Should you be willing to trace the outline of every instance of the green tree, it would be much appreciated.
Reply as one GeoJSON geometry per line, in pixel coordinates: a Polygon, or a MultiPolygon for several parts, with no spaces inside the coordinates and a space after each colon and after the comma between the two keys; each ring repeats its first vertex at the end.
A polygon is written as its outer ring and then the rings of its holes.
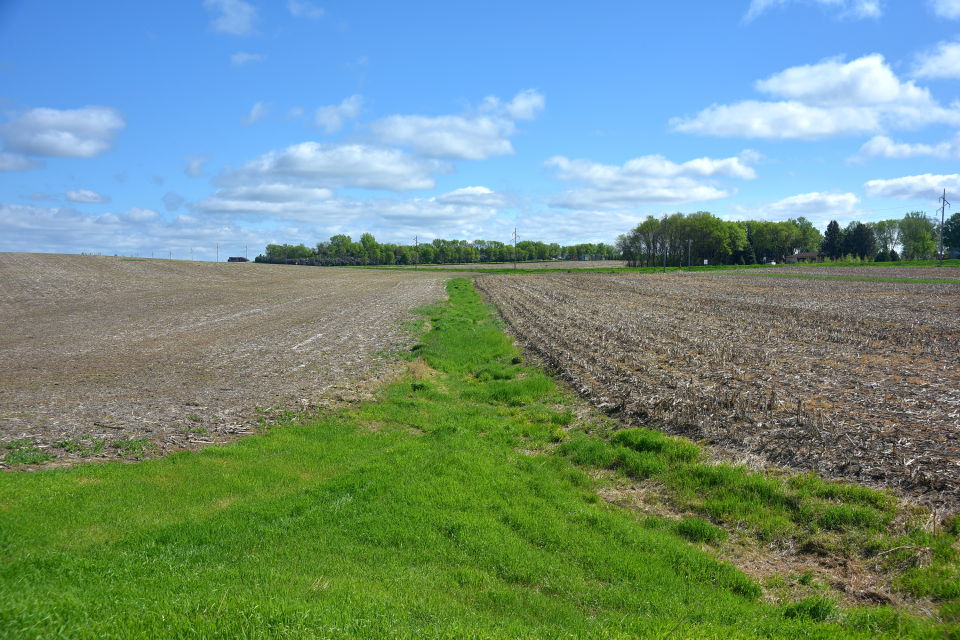
{"type": "Polygon", "coordinates": [[[944,246],[955,250],[960,249],[960,211],[954,214],[944,222],[943,237],[944,246]]]}
{"type": "Polygon", "coordinates": [[[820,246],[821,251],[832,259],[835,259],[841,255],[843,251],[843,239],[839,224],[836,220],[831,220],[828,224],[827,228],[820,246]]]}
{"type": "Polygon", "coordinates": [[[903,247],[903,257],[908,260],[917,260],[929,258],[936,250],[936,223],[923,212],[915,211],[906,214],[900,222],[901,240],[903,247]]]}

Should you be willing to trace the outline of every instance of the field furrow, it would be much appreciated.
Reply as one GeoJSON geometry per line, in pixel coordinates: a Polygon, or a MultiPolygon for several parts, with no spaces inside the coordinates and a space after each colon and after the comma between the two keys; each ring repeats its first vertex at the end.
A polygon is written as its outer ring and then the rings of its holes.
{"type": "Polygon", "coordinates": [[[960,490],[960,285],[946,283],[918,284],[758,277],[755,273],[715,272],[665,275],[561,274],[480,277],[476,285],[493,301],[526,344],[597,405],[630,421],[713,443],[743,455],[754,454],[772,462],[901,489],[928,503],[958,505],[960,490]]]}

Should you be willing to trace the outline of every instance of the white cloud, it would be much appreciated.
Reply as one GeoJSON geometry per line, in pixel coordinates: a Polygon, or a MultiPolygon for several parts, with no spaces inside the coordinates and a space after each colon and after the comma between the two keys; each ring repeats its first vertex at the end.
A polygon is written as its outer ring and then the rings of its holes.
{"type": "Polygon", "coordinates": [[[311,3],[307,1],[288,0],[287,7],[291,14],[296,17],[304,17],[316,19],[323,17],[324,13],[324,9],[316,7],[311,3]]]}
{"type": "Polygon", "coordinates": [[[211,23],[210,29],[217,32],[241,36],[255,34],[255,25],[259,22],[258,9],[252,5],[241,0],[204,0],[204,7],[211,11],[217,11],[221,14],[211,23]]]}
{"type": "Polygon", "coordinates": [[[165,209],[170,212],[178,210],[186,200],[176,192],[168,191],[161,199],[164,204],[165,209]]]}
{"type": "Polygon", "coordinates": [[[499,156],[513,155],[515,151],[509,139],[516,131],[514,120],[534,118],[538,112],[544,108],[545,98],[534,89],[519,92],[509,104],[501,105],[498,98],[491,96],[486,98],[477,111],[455,116],[439,116],[435,117],[394,115],[374,122],[370,127],[383,143],[408,146],[418,153],[431,157],[476,160],[499,156]]]}
{"type": "Polygon", "coordinates": [[[545,107],[545,97],[535,89],[527,89],[518,93],[511,102],[501,107],[499,99],[494,96],[490,96],[485,99],[481,107],[481,111],[495,111],[514,120],[533,120],[545,107]]]}
{"type": "Polygon", "coordinates": [[[207,175],[203,168],[203,164],[208,163],[211,159],[207,157],[189,155],[183,157],[187,161],[187,165],[183,172],[189,177],[201,177],[207,175]]]}
{"type": "Polygon", "coordinates": [[[478,186],[474,187],[467,187],[454,190],[436,197],[437,203],[447,204],[470,205],[490,207],[502,207],[506,205],[509,199],[503,194],[495,192],[483,186],[478,186]]]}
{"type": "Polygon", "coordinates": [[[313,142],[304,142],[277,152],[270,152],[248,162],[235,171],[224,174],[217,182],[225,186],[246,186],[259,183],[273,184],[294,182],[307,186],[326,189],[353,187],[399,191],[431,189],[435,186],[434,173],[449,173],[453,170],[444,163],[414,157],[400,150],[361,144],[324,144],[313,142]]]}
{"type": "MultiPolygon", "coordinates": [[[[544,163],[545,167],[555,169],[560,180],[587,185],[575,188],[547,200],[551,205],[567,209],[608,209],[627,208],[645,204],[670,204],[711,200],[731,196],[732,192],[715,186],[707,179],[721,177],[745,179],[756,179],[755,170],[747,165],[741,156],[718,160],[705,157],[678,164],[656,154],[633,159],[620,166],[605,165],[584,160],[570,160],[561,156],[552,157],[544,163]]],[[[754,158],[754,153],[747,153],[745,157],[754,158]]]]}
{"type": "Polygon", "coordinates": [[[267,104],[261,101],[259,101],[253,106],[248,114],[241,119],[241,123],[246,126],[249,126],[261,120],[267,116],[269,112],[269,108],[267,104]]]}
{"type": "MultiPolygon", "coordinates": [[[[878,18],[883,14],[878,0],[812,0],[817,4],[835,11],[836,17],[841,18],[851,17],[856,18],[878,18]]],[[[744,19],[746,21],[753,20],[771,7],[786,5],[796,0],[753,0],[744,19]]]]}
{"type": "Polygon", "coordinates": [[[924,199],[935,200],[940,197],[945,189],[949,192],[960,192],[960,175],[956,174],[948,175],[941,175],[923,174],[886,180],[880,179],[868,181],[864,186],[866,196],[870,198],[884,197],[898,199],[924,199]]]}
{"type": "Polygon", "coordinates": [[[125,127],[126,123],[119,111],[110,107],[91,106],[73,110],[60,110],[49,108],[34,108],[0,126],[0,135],[7,150],[33,156],[93,158],[109,150],[116,131],[125,127]]]}
{"type": "Polygon", "coordinates": [[[131,208],[121,214],[120,213],[120,218],[126,222],[134,224],[140,224],[154,221],[161,216],[158,211],[136,207],[131,207],[131,208]]]}
{"type": "Polygon", "coordinates": [[[357,94],[343,100],[340,105],[333,105],[321,107],[316,110],[315,117],[315,121],[318,126],[322,126],[327,134],[335,133],[343,129],[344,121],[358,118],[363,103],[363,99],[361,95],[357,94]]]}
{"type": "Polygon", "coordinates": [[[940,17],[951,19],[960,18],[960,0],[930,0],[930,3],[936,15],[940,17]]]}
{"type": "Polygon", "coordinates": [[[938,78],[950,78],[955,79],[960,78],[960,42],[939,42],[935,50],[922,53],[918,55],[913,73],[914,77],[938,78]]]}
{"type": "MultiPolygon", "coordinates": [[[[197,257],[208,256],[212,261],[217,241],[223,253],[225,247],[234,246],[240,251],[245,244],[252,248],[265,246],[273,233],[257,229],[244,229],[225,217],[213,216],[205,220],[183,216],[168,222],[163,221],[156,212],[148,209],[132,208],[121,214],[91,215],[69,207],[51,208],[34,205],[23,206],[0,203],[0,227],[5,230],[0,236],[0,251],[23,251],[26,246],[31,251],[48,251],[75,253],[82,250],[109,254],[138,252],[142,255],[150,255],[151,250],[164,257],[173,249],[173,258],[190,259],[189,248],[195,246],[197,257]]],[[[289,237],[288,241],[301,242],[302,238],[289,237]]]]}
{"type": "Polygon", "coordinates": [[[960,133],[953,140],[939,143],[935,145],[920,144],[898,143],[886,136],[876,136],[863,145],[858,154],[850,159],[854,162],[873,157],[877,157],[889,159],[901,159],[926,156],[934,157],[940,159],[949,159],[960,158],[960,133]]]}
{"type": "Polygon", "coordinates": [[[28,195],[29,199],[36,201],[53,201],[59,199],[55,195],[42,192],[35,192],[29,196],[28,195]]]}
{"type": "Polygon", "coordinates": [[[284,121],[291,121],[295,119],[299,118],[303,116],[304,112],[303,108],[299,107],[292,107],[287,113],[284,117],[284,121]]]}
{"type": "Polygon", "coordinates": [[[756,138],[809,140],[845,134],[880,133],[892,128],[909,129],[935,123],[960,125],[960,110],[955,106],[946,110],[934,100],[927,89],[916,87],[912,81],[900,82],[880,54],[871,54],[845,64],[838,59],[829,59],[814,65],[793,67],[754,84],[758,91],[788,99],[777,102],[745,101],[731,105],[712,105],[693,117],[671,119],[670,124],[675,131],[708,135],[756,138]]]}
{"type": "Polygon", "coordinates": [[[234,66],[241,66],[251,62],[264,62],[268,56],[259,54],[254,54],[243,52],[237,52],[231,56],[231,64],[234,66]]]}
{"type": "Polygon", "coordinates": [[[4,152],[0,150],[0,172],[19,171],[24,171],[43,167],[45,163],[36,161],[23,155],[4,152]]]}
{"type": "Polygon", "coordinates": [[[735,205],[730,206],[730,210],[739,213],[733,218],[740,219],[750,219],[785,220],[791,218],[804,217],[814,222],[826,222],[833,219],[854,216],[860,204],[860,198],[853,193],[833,192],[812,193],[800,194],[752,208],[746,208],[735,205]]]}
{"type": "Polygon", "coordinates": [[[102,195],[90,190],[82,189],[68,191],[66,194],[66,200],[72,202],[97,204],[108,203],[112,199],[108,196],[102,195]]]}

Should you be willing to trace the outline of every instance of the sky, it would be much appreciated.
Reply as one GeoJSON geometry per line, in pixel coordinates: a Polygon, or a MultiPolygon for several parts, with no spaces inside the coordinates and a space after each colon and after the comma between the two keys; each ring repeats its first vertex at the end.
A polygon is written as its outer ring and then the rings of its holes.
{"type": "Polygon", "coordinates": [[[262,252],[268,243],[314,244],[340,233],[405,244],[437,238],[509,240],[515,228],[519,238],[558,243],[613,241],[649,215],[707,210],[724,219],[784,220],[804,216],[823,230],[829,221],[896,219],[913,209],[933,213],[943,189],[960,204],[960,0],[737,0],[726,2],[325,2],[321,0],[208,0],[122,1],[0,0],[0,251],[120,254],[207,260],[262,252]]]}

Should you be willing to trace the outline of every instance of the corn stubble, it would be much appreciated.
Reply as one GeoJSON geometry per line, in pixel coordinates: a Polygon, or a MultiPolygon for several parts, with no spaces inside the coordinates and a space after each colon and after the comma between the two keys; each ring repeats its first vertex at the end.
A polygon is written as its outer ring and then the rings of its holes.
{"type": "Polygon", "coordinates": [[[905,491],[931,507],[955,510],[960,504],[960,375],[957,365],[960,354],[960,286],[953,284],[920,284],[768,278],[729,273],[646,275],[563,274],[480,277],[475,283],[496,305],[524,342],[596,406],[625,420],[763,457],[770,462],[905,491]]]}

